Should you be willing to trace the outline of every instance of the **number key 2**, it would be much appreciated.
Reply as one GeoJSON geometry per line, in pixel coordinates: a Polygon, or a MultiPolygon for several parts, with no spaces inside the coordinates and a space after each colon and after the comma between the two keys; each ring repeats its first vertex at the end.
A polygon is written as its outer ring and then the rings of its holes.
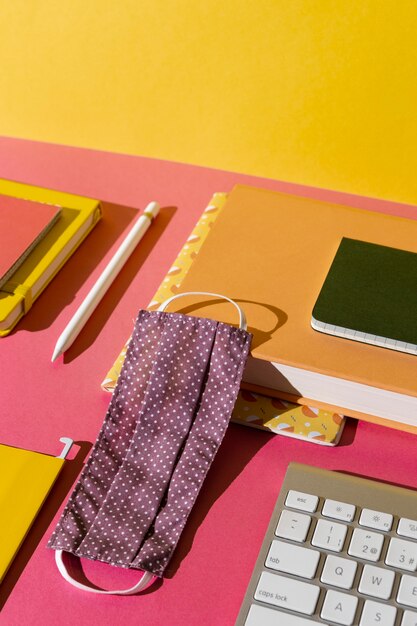
{"type": "Polygon", "coordinates": [[[354,556],[358,558],[375,562],[379,560],[383,544],[384,539],[383,535],[356,528],[353,533],[348,552],[349,555],[354,556]]]}

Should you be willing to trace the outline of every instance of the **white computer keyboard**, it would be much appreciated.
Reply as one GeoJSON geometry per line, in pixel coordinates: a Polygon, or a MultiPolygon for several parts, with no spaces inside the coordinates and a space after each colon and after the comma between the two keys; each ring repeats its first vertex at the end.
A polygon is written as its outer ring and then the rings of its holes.
{"type": "Polygon", "coordinates": [[[311,626],[315,623],[348,626],[417,626],[417,493],[411,490],[346,474],[295,464],[290,464],[235,626],[311,626]]]}

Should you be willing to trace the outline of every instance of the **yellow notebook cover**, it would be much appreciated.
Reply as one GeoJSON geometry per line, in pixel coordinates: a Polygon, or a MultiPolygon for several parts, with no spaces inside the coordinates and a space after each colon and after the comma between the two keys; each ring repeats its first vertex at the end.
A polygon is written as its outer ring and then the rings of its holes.
{"type": "Polygon", "coordinates": [[[4,576],[58,475],[64,463],[64,458],[53,457],[39,453],[0,444],[0,534],[1,538],[0,547],[0,583],[4,576]]]}
{"type": "Polygon", "coordinates": [[[0,194],[61,206],[61,216],[57,222],[8,281],[0,290],[0,337],[8,334],[24,314],[28,312],[33,302],[39,295],[87,235],[101,217],[100,203],[96,200],[61,192],[7,180],[0,179],[0,194]]]}
{"type": "MultiPolygon", "coordinates": [[[[232,421],[278,434],[298,438],[325,445],[337,445],[343,430],[345,421],[343,416],[325,407],[315,408],[308,406],[301,406],[290,399],[280,400],[257,393],[241,390],[232,415],[232,421]]],[[[171,296],[179,292],[182,282],[186,276],[219,215],[227,199],[227,193],[215,193],[164,279],[148,308],[155,308],[171,296]]],[[[126,353],[128,341],[102,383],[102,388],[107,391],[113,391],[120,373],[126,353]]]]}

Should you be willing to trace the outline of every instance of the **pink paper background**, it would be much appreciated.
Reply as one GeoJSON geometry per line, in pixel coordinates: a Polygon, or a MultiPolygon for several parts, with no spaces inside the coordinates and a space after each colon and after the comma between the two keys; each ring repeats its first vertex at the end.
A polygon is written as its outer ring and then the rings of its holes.
{"type": "MultiPolygon", "coordinates": [[[[146,306],[213,192],[230,190],[236,182],[291,192],[412,217],[417,215],[415,208],[242,175],[143,158],[8,139],[0,139],[0,176],[98,198],[104,201],[103,219],[9,337],[0,340],[1,413],[0,442],[55,454],[60,451],[59,436],[66,435],[82,442],[94,442],[111,396],[100,391],[100,383],[130,332],[137,309],[146,306]],[[137,211],[154,198],[165,207],[62,362],[50,363],[56,339],[121,241],[137,211]]],[[[89,444],[83,443],[78,459],[67,465],[0,589],[0,605],[4,605],[0,620],[1,625],[97,624],[113,626],[119,624],[224,626],[234,623],[288,462],[295,461],[350,472],[408,486],[417,487],[416,439],[413,435],[365,423],[348,422],[340,447],[326,448],[231,425],[190,518],[170,568],[169,576],[152,591],[136,597],[99,597],[78,591],[66,584],[56,570],[52,552],[44,547],[80,466],[80,458],[88,452],[89,444]]],[[[129,586],[137,580],[139,574],[94,563],[85,563],[85,570],[89,577],[102,587],[129,586]]]]}

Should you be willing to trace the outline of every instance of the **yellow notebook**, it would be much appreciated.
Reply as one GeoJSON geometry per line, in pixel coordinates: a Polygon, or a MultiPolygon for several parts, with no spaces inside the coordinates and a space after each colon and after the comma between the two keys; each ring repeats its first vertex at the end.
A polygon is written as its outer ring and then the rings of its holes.
{"type": "Polygon", "coordinates": [[[0,444],[0,538],[0,583],[3,578],[57,477],[64,464],[65,458],[72,444],[72,440],[63,437],[62,441],[66,444],[60,457],[53,457],[39,453],[0,444]]]}
{"type": "Polygon", "coordinates": [[[6,180],[0,178],[0,194],[61,206],[62,210],[60,218],[50,231],[34,249],[24,262],[0,290],[0,337],[8,334],[24,314],[28,312],[33,302],[39,295],[87,235],[101,217],[100,203],[96,200],[6,180]]]}

